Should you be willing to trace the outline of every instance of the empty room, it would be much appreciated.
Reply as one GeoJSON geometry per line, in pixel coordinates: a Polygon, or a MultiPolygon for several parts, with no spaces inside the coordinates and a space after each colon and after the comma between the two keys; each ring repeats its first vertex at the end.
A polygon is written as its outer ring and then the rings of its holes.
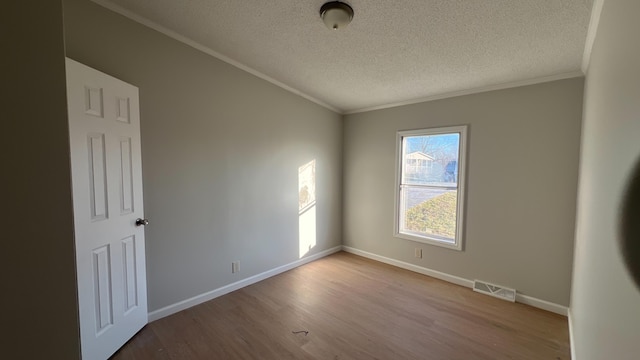
{"type": "Polygon", "coordinates": [[[3,217],[4,357],[16,359],[637,359],[640,352],[640,63],[640,2],[633,0],[240,1],[220,0],[50,0],[5,4],[3,47],[4,92],[3,199],[7,214],[3,217]]]}

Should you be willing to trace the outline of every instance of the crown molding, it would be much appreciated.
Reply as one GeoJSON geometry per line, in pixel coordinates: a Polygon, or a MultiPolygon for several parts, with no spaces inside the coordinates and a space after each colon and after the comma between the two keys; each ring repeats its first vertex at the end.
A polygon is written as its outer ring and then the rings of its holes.
{"type": "Polygon", "coordinates": [[[585,43],[582,65],[582,72],[586,74],[589,66],[592,51],[596,36],[600,18],[603,6],[604,0],[594,0],[592,8],[589,26],[585,43]]]}
{"type": "Polygon", "coordinates": [[[464,90],[439,94],[403,101],[345,111],[341,110],[318,99],[281,82],[250,67],[228,57],[208,47],[175,32],[146,18],[136,14],[108,0],[90,0],[95,3],[140,24],[155,30],[173,39],[240,69],[283,89],[341,115],[346,115],[384,109],[455,97],[536,84],[553,81],[584,76],[587,68],[601,12],[603,0],[594,0],[593,7],[582,66],[582,70],[530,79],[486,86],[464,90]]]}
{"type": "Polygon", "coordinates": [[[404,101],[382,105],[347,111],[342,114],[346,115],[353,114],[396,107],[449,98],[479,93],[512,88],[531,85],[548,82],[585,76],[581,70],[571,72],[558,74],[530,79],[485,86],[476,88],[445,93],[404,101]]]}
{"type": "Polygon", "coordinates": [[[90,0],[93,2],[138,23],[155,30],[173,39],[183,43],[193,48],[216,58],[222,61],[240,69],[270,83],[319,105],[332,111],[339,114],[343,114],[343,111],[281,82],[254,69],[228,57],[208,47],[175,32],[146,18],[136,14],[122,7],[107,0],[90,0]]]}

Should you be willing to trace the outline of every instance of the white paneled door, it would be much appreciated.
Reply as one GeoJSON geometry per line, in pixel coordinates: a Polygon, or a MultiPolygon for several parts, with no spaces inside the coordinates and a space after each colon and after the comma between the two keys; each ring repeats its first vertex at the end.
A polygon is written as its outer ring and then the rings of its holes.
{"type": "Polygon", "coordinates": [[[75,232],[78,292],[82,359],[107,359],[147,323],[147,307],[144,227],[142,184],[138,88],[67,58],[66,64],[75,232]]]}

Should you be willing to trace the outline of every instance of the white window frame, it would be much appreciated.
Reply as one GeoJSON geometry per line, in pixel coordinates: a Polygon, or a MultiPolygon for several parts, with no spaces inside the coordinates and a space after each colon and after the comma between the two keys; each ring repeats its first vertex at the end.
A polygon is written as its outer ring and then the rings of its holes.
{"type": "Polygon", "coordinates": [[[467,139],[468,125],[442,127],[423,129],[398,131],[396,138],[396,163],[395,196],[394,229],[394,236],[398,238],[434,245],[461,251],[463,251],[465,201],[467,139]],[[403,201],[402,190],[402,174],[404,151],[404,138],[408,137],[450,134],[456,133],[460,134],[459,141],[457,192],[456,227],[456,232],[454,242],[435,236],[429,236],[411,232],[400,232],[400,225],[403,219],[402,206],[401,201],[403,201]]]}

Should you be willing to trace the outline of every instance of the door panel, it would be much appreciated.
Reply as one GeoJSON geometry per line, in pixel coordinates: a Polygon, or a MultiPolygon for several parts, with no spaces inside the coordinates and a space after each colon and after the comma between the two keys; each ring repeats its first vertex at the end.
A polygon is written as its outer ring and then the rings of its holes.
{"type": "Polygon", "coordinates": [[[67,84],[73,193],[78,292],[82,355],[84,359],[106,359],[147,323],[146,277],[144,227],[136,225],[136,219],[144,217],[143,208],[138,88],[67,58],[67,84]]]}

